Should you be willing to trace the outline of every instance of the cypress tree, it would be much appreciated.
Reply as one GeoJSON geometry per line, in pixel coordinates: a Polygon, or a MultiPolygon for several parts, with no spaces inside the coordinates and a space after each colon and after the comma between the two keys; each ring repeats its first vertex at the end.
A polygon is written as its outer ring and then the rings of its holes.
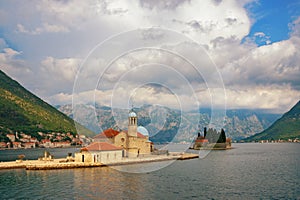
{"type": "Polygon", "coordinates": [[[221,129],[221,139],[222,143],[225,143],[226,141],[226,135],[224,129],[221,129]]]}

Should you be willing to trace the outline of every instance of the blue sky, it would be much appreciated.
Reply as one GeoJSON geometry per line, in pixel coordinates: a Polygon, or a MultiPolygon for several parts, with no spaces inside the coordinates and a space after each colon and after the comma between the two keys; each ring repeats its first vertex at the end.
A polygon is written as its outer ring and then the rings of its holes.
{"type": "MultiPolygon", "coordinates": [[[[117,99],[123,99],[129,93],[139,91],[142,98],[136,99],[136,105],[144,103],[154,104],[159,102],[172,107],[174,103],[165,91],[150,87],[158,84],[151,84],[135,90],[134,86],[141,84],[143,80],[153,77],[163,85],[178,89],[177,97],[185,99],[183,103],[187,105],[187,109],[192,109],[193,100],[186,95],[186,90],[175,80],[176,76],[163,70],[159,73],[155,70],[147,69],[147,73],[134,75],[134,64],[145,65],[149,62],[164,63],[175,70],[184,69],[181,75],[191,81],[190,85],[195,88],[195,94],[203,107],[209,106],[212,101],[210,92],[222,89],[217,87],[208,89],[202,80],[214,78],[209,76],[212,71],[205,63],[207,56],[211,59],[222,78],[227,101],[223,101],[216,96],[214,102],[219,106],[225,103],[228,108],[268,109],[274,112],[285,112],[295,104],[300,98],[300,1],[272,0],[212,0],[208,1],[186,0],[163,0],[157,1],[135,0],[85,0],[47,1],[40,0],[24,1],[13,0],[9,1],[0,1],[0,69],[18,81],[28,89],[46,101],[52,104],[68,104],[72,103],[74,81],[82,68],[84,61],[94,47],[114,35],[124,35],[126,31],[146,29],[141,37],[134,38],[128,37],[126,41],[119,42],[121,46],[117,49],[112,46],[105,51],[109,54],[114,54],[117,50],[134,48],[141,38],[159,44],[158,48],[165,48],[201,59],[193,45],[186,47],[187,43],[176,41],[169,42],[169,38],[165,38],[167,30],[171,30],[198,43],[208,53],[200,65],[203,73],[209,77],[196,77],[190,66],[184,65],[180,60],[168,55],[159,58],[159,54],[154,54],[150,62],[147,51],[121,57],[104,77],[105,89],[97,91],[101,97],[98,103],[111,107],[111,97],[116,85],[121,85],[117,99]],[[130,79],[116,80],[115,78],[126,73],[135,79],[130,79]],[[158,26],[161,30],[151,30],[158,26]]],[[[105,69],[105,60],[101,60],[101,55],[94,58],[96,64],[90,67],[84,74],[86,86],[92,86],[82,93],[87,100],[94,95],[95,84],[91,81],[100,78],[95,75],[105,69]]],[[[116,45],[116,40],[111,42],[116,45]]]]}
{"type": "Polygon", "coordinates": [[[255,41],[259,46],[266,44],[266,40],[270,40],[271,43],[277,42],[279,41],[288,39],[290,35],[291,30],[289,25],[300,16],[300,1],[290,0],[261,0],[256,2],[255,2],[245,6],[249,12],[250,16],[254,18],[254,22],[252,26],[249,35],[245,37],[254,37],[255,37],[255,41]],[[259,32],[265,33],[265,37],[256,37],[255,34],[259,32]]]}

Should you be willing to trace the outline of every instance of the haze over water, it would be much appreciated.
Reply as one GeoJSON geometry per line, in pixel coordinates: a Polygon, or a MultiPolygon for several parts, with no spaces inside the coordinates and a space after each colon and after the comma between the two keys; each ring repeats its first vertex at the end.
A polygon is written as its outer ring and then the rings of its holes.
{"type": "MultiPolygon", "coordinates": [[[[300,198],[300,175],[299,171],[300,161],[299,155],[300,151],[299,144],[234,144],[234,149],[226,151],[213,151],[206,158],[182,161],[178,161],[167,167],[151,173],[133,174],[121,172],[108,167],[61,170],[55,170],[27,171],[23,169],[5,170],[0,170],[0,183],[1,199],[113,199],[257,199],[261,198],[272,199],[296,199],[300,198]]],[[[143,167],[145,164],[138,164],[131,167],[143,167]]]]}

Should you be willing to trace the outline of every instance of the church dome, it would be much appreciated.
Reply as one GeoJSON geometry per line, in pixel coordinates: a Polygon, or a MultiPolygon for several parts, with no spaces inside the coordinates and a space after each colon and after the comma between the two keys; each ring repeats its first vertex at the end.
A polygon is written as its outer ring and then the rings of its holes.
{"type": "Polygon", "coordinates": [[[129,113],[129,117],[137,117],[137,116],[135,112],[132,111],[129,113]]]}
{"type": "Polygon", "coordinates": [[[148,131],[145,127],[141,126],[138,126],[137,131],[145,136],[149,136],[149,132],[148,131]]]}

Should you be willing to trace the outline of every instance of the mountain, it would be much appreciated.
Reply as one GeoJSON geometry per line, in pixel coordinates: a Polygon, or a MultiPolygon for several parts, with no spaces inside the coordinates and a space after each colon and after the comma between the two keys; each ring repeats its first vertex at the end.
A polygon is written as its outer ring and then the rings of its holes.
{"type": "Polygon", "coordinates": [[[246,141],[265,140],[277,140],[281,139],[284,140],[291,139],[300,138],[300,100],[297,104],[292,107],[292,108],[273,124],[270,127],[265,130],[246,139],[246,141]]]}
{"type": "MultiPolygon", "coordinates": [[[[139,108],[134,108],[134,110],[138,115],[138,125],[146,127],[149,132],[151,141],[159,143],[168,142],[193,141],[197,135],[198,130],[197,125],[198,123],[202,128],[209,125],[211,115],[211,109],[201,109],[199,115],[199,111],[184,112],[166,107],[154,105],[144,105],[139,108]]],[[[226,114],[225,123],[225,127],[220,127],[217,129],[225,128],[226,134],[234,140],[239,140],[250,136],[265,129],[282,115],[274,114],[259,110],[240,110],[228,110],[226,114]]],[[[99,105],[95,105],[77,105],[75,109],[76,119],[82,124],[97,133],[102,131],[111,127],[115,129],[127,129],[127,123],[128,109],[112,108],[99,105]]],[[[58,107],[59,110],[71,117],[73,117],[72,105],[64,105],[58,107]]],[[[216,120],[224,120],[222,118],[216,120]]]]}
{"type": "MultiPolygon", "coordinates": [[[[22,132],[33,136],[39,138],[38,132],[60,132],[65,133],[70,132],[74,134],[77,132],[73,119],[70,118],[28,91],[23,87],[16,81],[12,79],[0,70],[0,135],[3,136],[8,133],[22,132]]],[[[84,133],[91,134],[92,132],[86,129],[82,126],[77,123],[79,132],[84,133]]]]}

